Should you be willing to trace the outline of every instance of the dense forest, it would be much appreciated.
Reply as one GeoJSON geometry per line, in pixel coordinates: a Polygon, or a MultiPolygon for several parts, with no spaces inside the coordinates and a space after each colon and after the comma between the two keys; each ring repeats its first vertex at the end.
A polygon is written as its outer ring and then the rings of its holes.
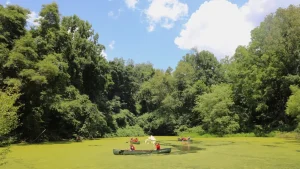
{"type": "Polygon", "coordinates": [[[151,63],[135,63],[131,60],[116,58],[110,61],[101,55],[105,47],[98,42],[99,36],[93,29],[90,23],[82,20],[77,16],[61,16],[57,3],[43,5],[39,15],[38,26],[28,27],[26,20],[30,11],[19,6],[15,5],[0,6],[0,139],[14,137],[18,140],[31,141],[40,136],[40,140],[54,140],[67,139],[79,135],[87,138],[121,136],[138,136],[146,134],[161,135],[174,135],[186,131],[196,132],[201,135],[207,133],[222,136],[229,134],[254,132],[257,136],[261,136],[272,131],[300,131],[300,22],[300,6],[290,6],[286,9],[279,8],[275,13],[269,14],[261,24],[251,32],[251,42],[246,46],[238,46],[234,54],[220,61],[209,51],[192,50],[180,59],[174,71],[170,67],[165,70],[155,69],[151,63]]]}

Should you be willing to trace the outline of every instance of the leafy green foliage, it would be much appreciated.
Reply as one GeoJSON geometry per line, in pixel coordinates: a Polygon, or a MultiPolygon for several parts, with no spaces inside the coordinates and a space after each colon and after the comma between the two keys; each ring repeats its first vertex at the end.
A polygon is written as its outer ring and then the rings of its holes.
{"type": "Polygon", "coordinates": [[[27,14],[29,14],[29,11],[21,7],[13,5],[9,5],[5,7],[4,8],[1,4],[0,7],[0,43],[6,44],[9,49],[11,49],[14,44],[14,41],[24,35],[26,31],[25,26],[26,24],[27,14]]]}
{"type": "Polygon", "coordinates": [[[292,116],[297,117],[298,121],[298,128],[297,126],[296,131],[300,133],[300,108],[299,104],[300,100],[300,88],[297,86],[293,85],[291,86],[290,87],[290,88],[292,92],[292,94],[289,98],[287,102],[286,112],[287,114],[292,116]]]}
{"type": "Polygon", "coordinates": [[[1,104],[0,111],[0,137],[6,134],[10,133],[10,131],[14,130],[18,125],[18,117],[17,112],[20,106],[17,106],[15,105],[16,101],[19,97],[20,96],[19,91],[17,87],[9,87],[4,90],[6,91],[0,91],[0,106],[1,104]]]}
{"type": "Polygon", "coordinates": [[[290,88],[292,92],[292,94],[289,98],[288,102],[287,103],[286,113],[292,116],[296,116],[300,115],[300,104],[299,106],[300,98],[300,88],[296,86],[291,86],[290,88]]]}
{"type": "Polygon", "coordinates": [[[127,127],[116,129],[118,130],[114,133],[110,134],[107,134],[103,137],[132,137],[145,136],[146,134],[144,132],[143,128],[139,127],[141,126],[135,125],[133,126],[125,126],[127,127]]]}
{"type": "Polygon", "coordinates": [[[197,98],[197,102],[194,111],[200,113],[203,119],[203,125],[209,132],[217,134],[221,136],[227,134],[231,134],[239,129],[239,124],[238,122],[239,118],[237,114],[232,111],[232,107],[234,103],[232,99],[232,91],[230,85],[224,84],[216,85],[212,86],[211,93],[207,93],[202,95],[197,98]]]}
{"type": "Polygon", "coordinates": [[[115,120],[118,126],[118,127],[122,128],[127,126],[131,126],[135,125],[136,121],[136,118],[134,114],[129,111],[130,110],[124,109],[126,110],[121,110],[120,113],[113,115],[113,117],[115,120]]]}
{"type": "Polygon", "coordinates": [[[294,130],[299,124],[298,88],[300,81],[299,64],[300,48],[299,44],[300,32],[300,6],[291,6],[286,9],[279,9],[273,14],[268,15],[262,23],[251,32],[252,40],[248,46],[239,46],[232,57],[228,56],[219,62],[215,56],[209,51],[194,51],[184,56],[178,63],[174,70],[169,67],[165,70],[154,69],[152,63],[142,63],[136,64],[132,61],[118,58],[108,61],[101,54],[105,47],[98,43],[99,35],[93,29],[89,22],[81,20],[77,15],[69,16],[61,16],[57,3],[43,4],[38,21],[39,25],[26,30],[26,18],[30,11],[16,5],[0,6],[0,68],[1,106],[0,135],[11,135],[18,132],[18,139],[32,141],[42,134],[39,140],[59,140],[65,138],[71,138],[75,135],[89,138],[109,136],[140,136],[145,134],[164,135],[172,135],[188,132],[201,134],[208,133],[222,136],[238,132],[253,132],[258,136],[265,136],[272,135],[272,130],[287,131],[294,130]],[[12,90],[11,86],[16,86],[18,90],[12,90]]]}
{"type": "Polygon", "coordinates": [[[138,136],[145,136],[145,134],[142,128],[136,125],[134,126],[128,126],[125,128],[119,128],[116,132],[116,136],[119,137],[123,137],[138,136]]]}
{"type": "Polygon", "coordinates": [[[61,133],[69,137],[75,133],[79,133],[87,137],[99,137],[103,135],[105,130],[106,125],[107,125],[103,115],[99,111],[96,105],[89,100],[87,95],[80,95],[78,90],[73,86],[69,86],[71,87],[66,88],[66,93],[61,96],[56,96],[56,102],[51,105],[50,109],[56,112],[56,116],[61,120],[58,125],[60,125],[62,130],[55,132],[61,133]]]}
{"type": "Polygon", "coordinates": [[[244,47],[238,47],[232,61],[233,66],[230,70],[230,75],[228,75],[231,79],[233,84],[234,98],[235,104],[239,110],[240,116],[247,120],[242,124],[243,128],[248,128],[253,129],[255,125],[261,125],[264,130],[271,130],[275,128],[282,130],[288,127],[284,124],[289,124],[293,127],[293,118],[288,117],[285,112],[285,105],[291,93],[288,86],[300,83],[299,82],[299,46],[296,41],[295,38],[299,37],[299,29],[297,28],[300,22],[299,17],[300,8],[295,6],[291,6],[286,9],[279,9],[273,14],[268,15],[265,20],[260,25],[252,31],[252,40],[248,48],[244,47]]]}
{"type": "Polygon", "coordinates": [[[176,134],[180,136],[188,134],[189,135],[191,134],[202,135],[206,133],[204,129],[203,130],[202,126],[197,126],[190,128],[186,127],[188,126],[183,125],[181,126],[177,129],[175,130],[176,134]]]}

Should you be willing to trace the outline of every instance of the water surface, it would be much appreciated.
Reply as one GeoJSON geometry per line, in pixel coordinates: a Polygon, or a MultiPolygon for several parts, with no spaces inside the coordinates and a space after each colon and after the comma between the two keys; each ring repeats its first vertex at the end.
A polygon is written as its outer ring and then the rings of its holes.
{"type": "MultiPolygon", "coordinates": [[[[189,143],[177,141],[177,137],[155,137],[161,144],[161,148],[172,147],[172,153],[165,155],[141,155],[131,156],[113,155],[112,148],[125,149],[129,149],[128,138],[110,138],[79,142],[62,142],[28,145],[13,145],[10,152],[7,156],[5,165],[0,166],[0,169],[126,169],[130,168],[141,169],[300,169],[300,141],[277,138],[203,138],[193,139],[193,142],[189,143]]],[[[153,145],[143,143],[146,137],[140,139],[142,144],[136,145],[136,149],[154,149],[153,145]]]]}

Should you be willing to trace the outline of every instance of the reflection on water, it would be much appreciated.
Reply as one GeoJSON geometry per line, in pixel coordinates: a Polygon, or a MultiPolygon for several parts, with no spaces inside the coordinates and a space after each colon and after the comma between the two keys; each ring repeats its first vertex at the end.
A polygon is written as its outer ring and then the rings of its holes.
{"type": "Polygon", "coordinates": [[[228,141],[229,142],[225,141],[223,142],[218,142],[214,144],[206,144],[203,146],[224,146],[233,144],[236,142],[228,141]]]}
{"type": "Polygon", "coordinates": [[[274,142],[274,144],[285,144],[282,142],[274,142]]]}
{"type": "MultiPolygon", "coordinates": [[[[163,146],[167,146],[172,148],[172,152],[169,154],[163,154],[166,155],[179,155],[191,153],[197,153],[197,152],[202,150],[206,150],[206,148],[203,148],[196,146],[195,142],[180,142],[176,144],[167,142],[161,142],[162,147],[163,146]]],[[[202,142],[200,140],[198,144],[202,142]]]]}
{"type": "MultiPolygon", "coordinates": [[[[167,147],[172,148],[171,153],[165,154],[158,154],[161,155],[181,155],[193,153],[196,153],[200,151],[205,151],[207,148],[215,146],[227,146],[231,145],[236,144],[235,142],[231,141],[227,141],[209,142],[205,142],[196,140],[188,141],[169,140],[160,141],[160,143],[162,148],[167,147]]],[[[275,145],[263,145],[266,146],[277,146],[275,145]]]]}
{"type": "Polygon", "coordinates": [[[274,145],[263,145],[261,146],[273,147],[278,147],[280,146],[274,145]]]}
{"type": "Polygon", "coordinates": [[[203,141],[193,142],[185,142],[170,140],[166,140],[164,141],[160,141],[160,144],[162,148],[163,148],[167,147],[172,148],[171,153],[161,154],[142,154],[138,156],[143,157],[145,157],[153,155],[182,155],[192,153],[196,153],[200,151],[206,150],[206,148],[198,147],[198,145],[203,141]]]}

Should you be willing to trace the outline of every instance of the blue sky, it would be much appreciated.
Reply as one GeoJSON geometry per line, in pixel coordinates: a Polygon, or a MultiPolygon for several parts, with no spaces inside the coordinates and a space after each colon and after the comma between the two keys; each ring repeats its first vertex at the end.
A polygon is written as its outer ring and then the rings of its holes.
{"type": "MultiPolygon", "coordinates": [[[[78,15],[81,19],[89,21],[93,26],[94,30],[99,33],[100,37],[99,42],[106,46],[107,59],[111,60],[115,57],[123,57],[125,60],[132,59],[137,63],[146,62],[151,62],[155,68],[165,69],[169,66],[175,68],[178,62],[192,47],[196,47],[200,50],[206,49],[212,52],[220,59],[227,55],[232,55],[237,45],[248,45],[250,38],[250,31],[262,21],[266,14],[273,12],[279,7],[285,7],[290,4],[298,4],[299,0],[265,0],[268,2],[261,2],[261,0],[223,0],[212,0],[206,2],[203,0],[119,0],[81,1],[56,0],[59,6],[59,9],[62,16],[78,15]]],[[[43,4],[51,3],[54,0],[0,0],[0,4],[17,4],[30,10],[38,14],[43,4]]]]}

